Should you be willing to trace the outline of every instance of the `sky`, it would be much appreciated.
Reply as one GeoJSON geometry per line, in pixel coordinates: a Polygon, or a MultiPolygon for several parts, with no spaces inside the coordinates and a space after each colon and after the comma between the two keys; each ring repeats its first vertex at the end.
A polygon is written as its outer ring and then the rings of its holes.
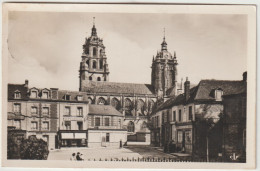
{"type": "Polygon", "coordinates": [[[241,80],[243,72],[247,70],[246,60],[247,58],[247,15],[215,14],[154,14],[144,13],[140,14],[114,13],[92,13],[62,12],[9,12],[8,35],[8,82],[20,84],[24,83],[25,79],[29,79],[29,87],[52,88],[56,88],[70,90],[79,90],[79,67],[83,50],[82,45],[84,44],[85,38],[90,36],[94,16],[98,37],[103,38],[103,42],[106,47],[106,53],[110,71],[109,80],[113,82],[144,83],[151,84],[151,70],[152,58],[161,47],[163,39],[163,30],[165,27],[165,35],[168,46],[168,51],[172,53],[176,52],[178,63],[178,83],[183,77],[184,81],[188,77],[192,84],[197,84],[202,79],[241,80]]]}

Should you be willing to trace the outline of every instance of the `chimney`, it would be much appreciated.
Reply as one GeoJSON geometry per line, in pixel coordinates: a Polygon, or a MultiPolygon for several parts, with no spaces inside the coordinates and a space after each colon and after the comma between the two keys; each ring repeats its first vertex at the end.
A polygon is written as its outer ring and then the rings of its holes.
{"type": "Polygon", "coordinates": [[[50,88],[51,92],[51,99],[56,100],[54,99],[58,99],[58,88],[50,88]]]}
{"type": "Polygon", "coordinates": [[[186,80],[184,84],[184,91],[185,99],[187,102],[190,96],[190,81],[188,81],[188,77],[186,77],[186,80]]]}
{"type": "Polygon", "coordinates": [[[28,88],[29,81],[26,79],[25,82],[25,87],[28,88]]]}
{"type": "Polygon", "coordinates": [[[246,82],[247,82],[247,71],[243,73],[243,81],[246,82]]]}

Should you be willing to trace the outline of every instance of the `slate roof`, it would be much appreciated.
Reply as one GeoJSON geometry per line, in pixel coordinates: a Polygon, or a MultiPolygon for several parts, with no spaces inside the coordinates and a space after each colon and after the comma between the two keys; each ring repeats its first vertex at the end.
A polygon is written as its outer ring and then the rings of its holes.
{"type": "Polygon", "coordinates": [[[8,99],[14,99],[14,94],[16,90],[20,91],[21,93],[21,99],[25,99],[29,98],[27,96],[27,90],[28,90],[26,86],[24,85],[26,84],[8,84],[8,99]]]}
{"type": "Polygon", "coordinates": [[[152,95],[154,94],[154,90],[152,85],[146,84],[142,84],[126,83],[108,82],[91,82],[85,87],[84,87],[83,91],[85,91],[89,93],[108,93],[127,94],[143,94],[152,95]]]}
{"type": "Polygon", "coordinates": [[[65,100],[65,95],[70,95],[70,101],[77,101],[77,96],[79,95],[83,96],[83,101],[87,101],[88,100],[87,93],[85,92],[76,91],[62,90],[58,90],[58,100],[65,100]]]}
{"type": "Polygon", "coordinates": [[[235,81],[217,80],[203,80],[199,83],[197,92],[193,100],[201,101],[202,100],[213,100],[215,99],[213,95],[212,97],[212,90],[217,90],[215,89],[221,88],[223,91],[223,95],[227,95],[242,91],[246,91],[246,82],[242,81],[235,81]]]}
{"type": "Polygon", "coordinates": [[[123,114],[116,110],[113,106],[109,105],[98,105],[90,104],[89,107],[89,114],[100,115],[118,116],[122,116],[123,118],[123,114]]]}
{"type": "Polygon", "coordinates": [[[161,106],[158,107],[157,111],[169,108],[175,105],[186,104],[184,103],[203,102],[211,102],[215,101],[214,94],[214,90],[218,89],[222,89],[223,91],[223,96],[232,94],[236,93],[237,94],[241,93],[246,92],[246,82],[244,81],[239,81],[219,80],[201,80],[199,84],[196,86],[190,89],[190,96],[187,102],[186,102],[184,94],[181,94],[176,97],[173,97],[164,102],[161,106]]]}

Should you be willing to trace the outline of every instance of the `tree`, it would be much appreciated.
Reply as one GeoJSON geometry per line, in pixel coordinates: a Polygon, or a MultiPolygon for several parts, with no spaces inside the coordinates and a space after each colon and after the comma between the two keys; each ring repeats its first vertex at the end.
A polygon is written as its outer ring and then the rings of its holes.
{"type": "Polygon", "coordinates": [[[20,148],[21,159],[41,160],[46,160],[48,156],[49,153],[48,148],[47,142],[41,139],[37,139],[36,137],[32,136],[31,136],[27,139],[22,140],[20,148]]]}

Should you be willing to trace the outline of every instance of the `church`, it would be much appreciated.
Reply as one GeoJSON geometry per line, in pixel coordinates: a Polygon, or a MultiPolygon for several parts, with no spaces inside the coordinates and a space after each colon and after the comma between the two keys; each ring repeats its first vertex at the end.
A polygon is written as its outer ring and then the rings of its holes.
{"type": "Polygon", "coordinates": [[[116,82],[109,82],[109,65],[107,62],[107,58],[104,44],[102,38],[98,37],[97,30],[94,22],[93,25],[90,37],[87,37],[83,46],[83,52],[81,58],[79,74],[79,90],[87,93],[89,102],[90,104],[103,105],[111,105],[124,115],[123,127],[128,130],[127,142],[136,141],[150,143],[150,132],[148,128],[148,120],[150,115],[158,104],[173,96],[177,95],[177,61],[176,52],[172,55],[168,50],[164,34],[161,50],[152,58],[151,84],[122,83],[116,82]]]}

